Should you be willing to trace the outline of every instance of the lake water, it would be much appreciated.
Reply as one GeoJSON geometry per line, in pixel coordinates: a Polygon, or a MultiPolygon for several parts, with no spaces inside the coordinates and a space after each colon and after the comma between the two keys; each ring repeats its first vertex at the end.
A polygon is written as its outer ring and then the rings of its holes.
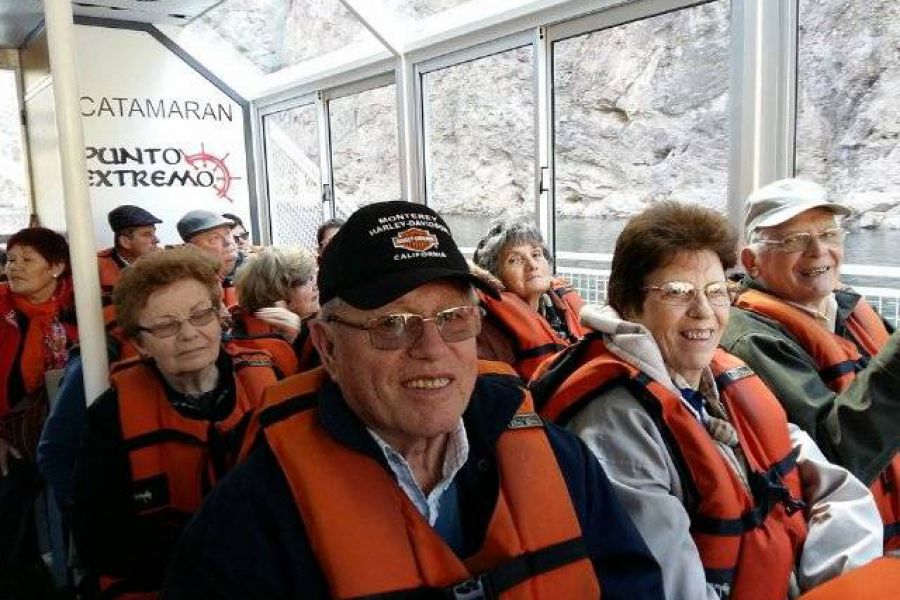
{"type": "MultiPolygon", "coordinates": [[[[603,253],[612,253],[617,236],[625,224],[625,220],[611,219],[564,218],[556,220],[556,251],[603,253]]],[[[900,267],[900,230],[862,230],[848,233],[845,244],[845,263],[857,265],[900,267]]],[[[459,245],[469,247],[474,246],[487,230],[489,219],[473,216],[449,215],[445,218],[459,245]]],[[[844,275],[843,280],[851,285],[876,287],[900,287],[900,280],[890,277],[844,275]]],[[[566,261],[566,265],[608,269],[608,265],[578,261],[566,261]]]]}

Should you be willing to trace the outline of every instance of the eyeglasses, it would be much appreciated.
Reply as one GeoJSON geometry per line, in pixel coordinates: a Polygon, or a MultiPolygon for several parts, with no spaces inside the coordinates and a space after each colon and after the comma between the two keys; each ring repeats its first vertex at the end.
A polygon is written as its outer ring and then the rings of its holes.
{"type": "MultiPolygon", "coordinates": [[[[670,281],[657,285],[646,286],[641,289],[645,291],[659,291],[661,301],[669,304],[683,306],[692,304],[697,299],[698,289],[694,284],[682,281],[670,281]]],[[[702,288],[710,304],[716,306],[729,306],[736,296],[738,286],[732,282],[723,281],[709,283],[702,288]]]]}
{"type": "Polygon", "coordinates": [[[147,332],[158,338],[164,338],[174,336],[180,331],[182,323],[188,322],[195,327],[201,327],[207,325],[213,321],[220,310],[216,307],[212,306],[192,313],[184,319],[178,319],[173,317],[165,319],[150,327],[138,326],[138,330],[147,332]]]}
{"type": "Polygon", "coordinates": [[[778,240],[771,240],[763,239],[756,242],[767,246],[774,251],[784,253],[805,252],[815,236],[822,244],[831,247],[841,247],[846,237],[846,230],[839,228],[829,228],[817,234],[809,232],[801,232],[788,235],[778,240]]]}
{"type": "Polygon", "coordinates": [[[372,319],[363,324],[353,323],[334,316],[329,316],[324,320],[368,332],[370,342],[374,348],[382,350],[395,350],[409,348],[419,340],[424,330],[425,323],[430,321],[434,322],[443,340],[448,343],[460,342],[476,336],[480,333],[482,312],[480,307],[471,305],[450,308],[437,313],[434,317],[426,318],[417,314],[394,314],[372,319]]]}
{"type": "Polygon", "coordinates": [[[247,232],[240,234],[236,234],[233,236],[236,241],[241,241],[248,240],[250,235],[249,232],[247,232]]]}

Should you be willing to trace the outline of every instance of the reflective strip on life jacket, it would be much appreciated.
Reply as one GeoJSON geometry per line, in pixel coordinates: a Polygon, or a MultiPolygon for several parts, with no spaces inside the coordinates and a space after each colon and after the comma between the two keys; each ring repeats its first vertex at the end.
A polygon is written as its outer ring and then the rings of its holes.
{"type": "Polygon", "coordinates": [[[740,360],[718,349],[710,366],[719,383],[722,402],[735,429],[748,466],[749,491],[734,470],[725,462],[705,428],[674,392],[609,352],[599,334],[590,335],[562,353],[541,371],[531,385],[544,395],[541,413],[547,419],[567,419],[612,386],[624,385],[637,397],[671,443],[669,449],[691,499],[686,505],[691,521],[691,534],[705,569],[707,583],[724,593],[724,597],[782,600],[786,597],[790,575],[806,535],[806,526],[800,509],[802,493],[784,411],[762,381],[740,360]]]}
{"type": "MultiPolygon", "coordinates": [[[[282,381],[267,394],[266,405],[260,416],[267,440],[286,476],[318,562],[335,598],[414,596],[418,594],[465,598],[600,598],[600,587],[582,541],[580,527],[561,473],[540,421],[531,411],[531,400],[523,393],[523,405],[496,445],[501,488],[482,548],[466,561],[460,560],[414,507],[389,472],[377,461],[337,442],[317,423],[315,395],[327,377],[321,368],[282,381]],[[478,596],[479,590],[495,595],[478,596]]],[[[505,364],[481,362],[480,369],[482,377],[509,378],[513,390],[515,376],[505,364]]]]}

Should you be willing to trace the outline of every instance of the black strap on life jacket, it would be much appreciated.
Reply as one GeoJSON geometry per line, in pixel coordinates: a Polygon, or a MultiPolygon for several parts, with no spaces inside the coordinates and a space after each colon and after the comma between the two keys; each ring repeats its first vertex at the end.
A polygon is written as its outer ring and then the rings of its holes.
{"type": "Polygon", "coordinates": [[[584,356],[593,341],[602,338],[602,334],[595,332],[589,332],[582,340],[563,349],[553,360],[549,367],[540,378],[529,383],[529,388],[537,410],[541,411],[560,387],[583,363],[584,356]]]}
{"type": "Polygon", "coordinates": [[[272,406],[266,408],[259,413],[259,422],[262,427],[266,428],[299,412],[310,409],[316,406],[317,402],[317,397],[316,393],[309,393],[293,397],[272,406]]]}
{"type": "Polygon", "coordinates": [[[736,519],[720,519],[698,514],[691,515],[691,530],[697,533],[722,536],[739,536],[761,525],[773,509],[780,503],[789,515],[805,507],[805,503],[801,500],[794,498],[781,479],[794,468],[801,448],[797,447],[781,460],[774,464],[766,472],[749,472],[748,480],[755,507],[736,519]]]}
{"type": "Polygon", "coordinates": [[[588,557],[587,551],[583,538],[578,537],[517,556],[502,564],[473,578],[443,588],[423,587],[381,593],[357,597],[352,600],[496,600],[502,593],[527,580],[588,557]]]}

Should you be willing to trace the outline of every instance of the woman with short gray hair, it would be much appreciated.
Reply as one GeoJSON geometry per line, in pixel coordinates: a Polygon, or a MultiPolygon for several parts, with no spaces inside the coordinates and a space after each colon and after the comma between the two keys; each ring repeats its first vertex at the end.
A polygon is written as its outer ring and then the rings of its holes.
{"type": "Polygon", "coordinates": [[[263,345],[262,341],[278,335],[291,346],[296,359],[285,358],[278,344],[269,344],[264,348],[273,353],[284,375],[316,366],[318,359],[309,339],[306,323],[319,312],[318,289],[316,282],[317,264],[315,255],[306,249],[285,247],[268,247],[251,257],[238,273],[236,283],[239,305],[232,312],[233,323],[232,337],[244,346],[253,341],[263,345]]]}
{"type": "Polygon", "coordinates": [[[586,331],[579,323],[579,313],[584,301],[565,279],[552,277],[550,261],[551,256],[540,232],[530,220],[521,216],[496,221],[478,245],[473,257],[475,265],[486,272],[502,292],[502,299],[498,300],[482,295],[482,303],[487,313],[479,340],[479,354],[481,358],[505,361],[512,365],[525,380],[529,379],[536,368],[547,357],[581,338],[586,331]]]}

